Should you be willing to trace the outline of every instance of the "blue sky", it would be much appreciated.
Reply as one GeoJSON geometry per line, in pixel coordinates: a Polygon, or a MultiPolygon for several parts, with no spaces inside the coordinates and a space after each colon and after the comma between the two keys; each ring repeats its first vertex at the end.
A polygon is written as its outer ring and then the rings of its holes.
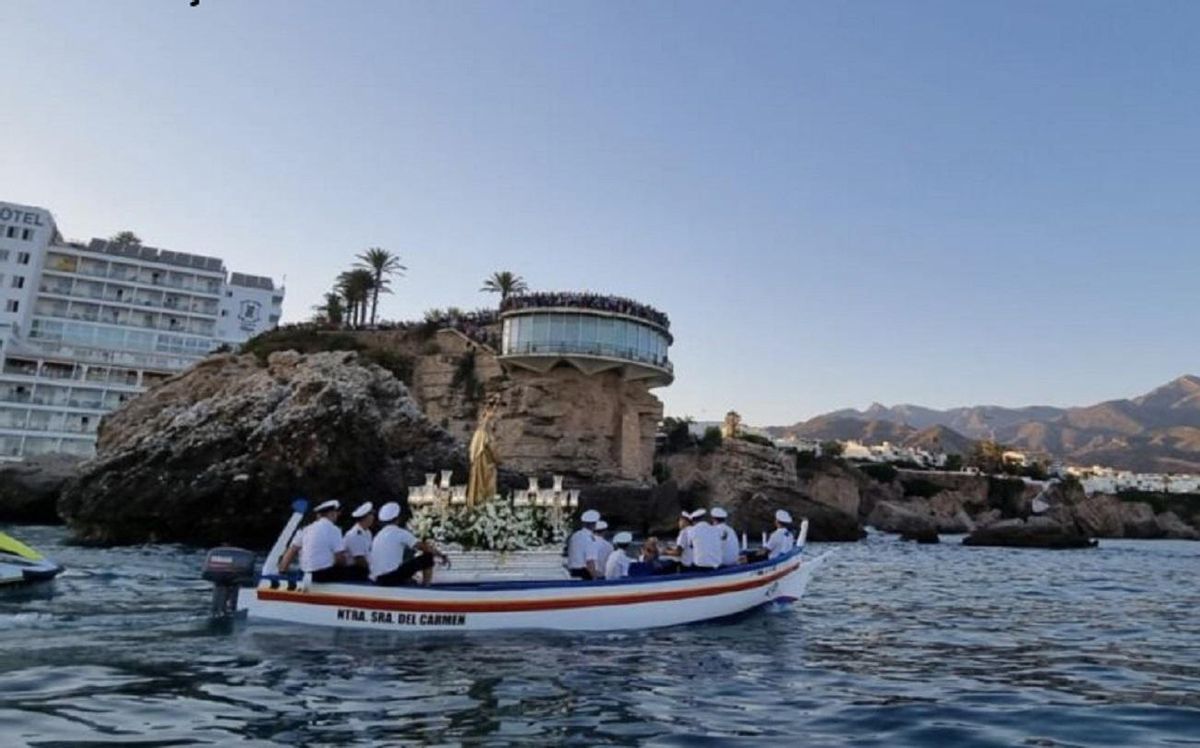
{"type": "Polygon", "coordinates": [[[59,1],[15,0],[5,4],[4,105],[0,110],[0,199],[49,207],[69,237],[105,236],[128,227],[156,246],[222,256],[233,269],[287,278],[286,320],[302,319],[356,252],[374,244],[401,253],[411,273],[380,306],[388,318],[418,317],[426,308],[493,304],[476,289],[492,270],[512,268],[537,288],[606,290],[652,303],[672,316],[677,383],[659,392],[670,413],[714,419],[735,407],[753,424],[787,423],[838,407],[904,402],[938,406],[985,403],[1070,405],[1137,394],[1180,374],[1200,371],[1196,342],[1200,308],[1200,4],[1187,2],[469,3],[266,0],[59,1]]]}

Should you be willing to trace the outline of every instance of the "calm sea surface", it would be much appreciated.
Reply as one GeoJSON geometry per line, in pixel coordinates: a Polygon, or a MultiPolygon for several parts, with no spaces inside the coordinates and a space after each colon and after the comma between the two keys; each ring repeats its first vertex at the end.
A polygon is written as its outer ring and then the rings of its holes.
{"type": "Polygon", "coordinates": [[[154,745],[480,744],[835,745],[1200,745],[1200,543],[1107,541],[1098,550],[1053,552],[910,545],[878,536],[858,545],[830,546],[836,552],[798,609],[755,615],[739,622],[626,634],[405,635],[258,624],[219,628],[207,623],[208,586],[197,579],[201,553],[173,545],[101,550],[64,547],[61,528],[12,528],[12,532],[70,566],[48,595],[0,598],[0,746],[154,745]]]}

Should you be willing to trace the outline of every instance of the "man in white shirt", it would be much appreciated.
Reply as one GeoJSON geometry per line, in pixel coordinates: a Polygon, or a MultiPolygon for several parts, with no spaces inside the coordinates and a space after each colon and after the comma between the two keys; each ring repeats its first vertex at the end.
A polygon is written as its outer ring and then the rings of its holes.
{"type": "Polygon", "coordinates": [[[682,572],[692,571],[693,559],[693,552],[691,535],[692,529],[692,514],[686,511],[682,511],[678,521],[679,530],[674,547],[663,554],[675,557],[679,566],[678,570],[682,572]]]}
{"type": "Polygon", "coordinates": [[[728,516],[727,511],[720,507],[714,507],[710,513],[716,527],[720,532],[722,548],[721,566],[730,566],[738,564],[740,555],[740,544],[736,533],[726,522],[728,516]]]}
{"type": "Polygon", "coordinates": [[[623,531],[616,533],[613,540],[615,548],[607,558],[604,575],[605,579],[619,579],[627,576],[632,560],[627,554],[627,549],[632,541],[632,535],[628,532],[623,531]]]}
{"type": "Polygon", "coordinates": [[[397,586],[411,583],[412,579],[419,571],[422,575],[421,584],[427,587],[431,582],[435,558],[439,559],[448,567],[450,563],[448,557],[430,543],[420,541],[399,522],[400,508],[397,502],[388,502],[380,509],[378,517],[383,526],[372,542],[369,554],[370,579],[380,586],[397,586]],[[406,554],[422,551],[406,560],[406,554]]]}
{"type": "Polygon", "coordinates": [[[340,501],[329,500],[320,504],[314,509],[317,519],[307,526],[297,536],[280,561],[278,567],[281,574],[286,572],[294,558],[298,555],[301,571],[311,573],[313,582],[327,582],[346,581],[354,576],[352,571],[349,575],[342,533],[335,523],[340,512],[340,501]]]}
{"type": "Polygon", "coordinates": [[[768,552],[768,560],[787,553],[794,548],[795,540],[790,528],[792,521],[791,515],[786,510],[780,509],[775,512],[776,529],[769,537],[765,547],[768,552]]]}
{"type": "Polygon", "coordinates": [[[372,502],[367,501],[359,505],[352,513],[355,523],[344,535],[343,540],[348,561],[352,568],[361,575],[361,579],[366,579],[368,571],[368,559],[372,538],[371,529],[375,522],[374,508],[372,502]]]}
{"type": "Polygon", "coordinates": [[[608,530],[608,523],[602,519],[595,524],[593,533],[596,543],[596,568],[598,572],[597,578],[606,578],[605,572],[608,558],[613,552],[613,545],[606,538],[604,533],[608,530]]]}
{"type": "Polygon", "coordinates": [[[714,571],[721,565],[722,551],[722,543],[719,531],[714,524],[705,520],[706,510],[699,509],[692,513],[691,540],[693,551],[693,571],[714,571]]]}
{"type": "Polygon", "coordinates": [[[582,527],[569,537],[567,545],[567,567],[571,577],[588,580],[599,578],[601,570],[598,566],[598,545],[593,533],[596,524],[601,518],[599,513],[595,510],[586,510],[581,517],[582,527]]]}

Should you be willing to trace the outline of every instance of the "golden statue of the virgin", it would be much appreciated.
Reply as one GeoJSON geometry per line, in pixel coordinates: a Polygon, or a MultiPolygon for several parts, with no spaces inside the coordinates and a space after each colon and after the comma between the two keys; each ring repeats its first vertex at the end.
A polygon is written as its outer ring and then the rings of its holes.
{"type": "Polygon", "coordinates": [[[497,411],[497,403],[493,401],[484,408],[469,446],[470,468],[469,480],[466,494],[467,506],[472,507],[497,495],[497,471],[499,459],[494,446],[492,430],[497,411]]]}

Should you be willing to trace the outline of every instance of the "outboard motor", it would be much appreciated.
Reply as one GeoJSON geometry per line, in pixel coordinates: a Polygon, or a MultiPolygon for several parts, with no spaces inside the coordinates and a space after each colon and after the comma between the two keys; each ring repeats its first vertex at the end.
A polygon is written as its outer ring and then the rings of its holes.
{"type": "Polygon", "coordinates": [[[218,619],[232,617],[236,612],[237,608],[239,588],[253,584],[255,580],[255,554],[247,550],[231,547],[222,547],[209,550],[202,568],[202,578],[214,583],[211,611],[211,616],[218,619]]]}

